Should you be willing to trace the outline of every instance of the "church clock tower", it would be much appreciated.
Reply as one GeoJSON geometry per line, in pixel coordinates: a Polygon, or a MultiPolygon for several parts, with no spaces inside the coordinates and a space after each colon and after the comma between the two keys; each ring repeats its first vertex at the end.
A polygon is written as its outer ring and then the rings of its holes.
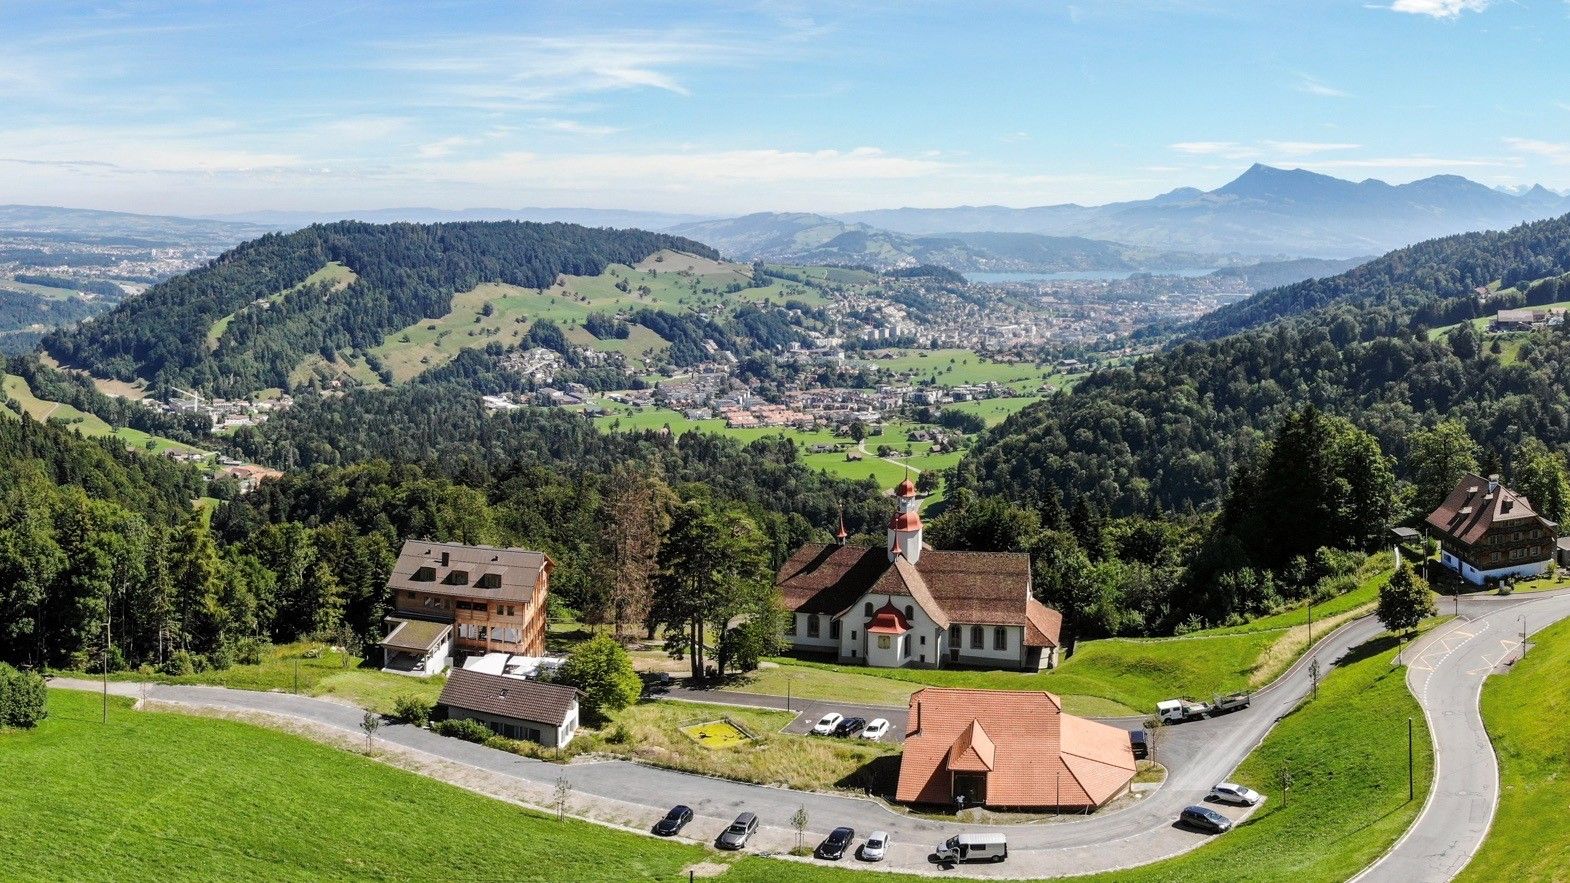
{"type": "Polygon", "coordinates": [[[918,563],[922,548],[922,525],[919,513],[920,499],[917,495],[915,486],[908,476],[894,490],[897,510],[888,527],[888,555],[891,562],[898,556],[903,556],[913,565],[918,563]]]}

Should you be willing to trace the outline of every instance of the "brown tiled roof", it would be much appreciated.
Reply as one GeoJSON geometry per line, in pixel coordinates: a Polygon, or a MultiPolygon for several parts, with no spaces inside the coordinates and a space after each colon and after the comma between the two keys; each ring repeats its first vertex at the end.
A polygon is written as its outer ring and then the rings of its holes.
{"type": "Polygon", "coordinates": [[[441,705],[516,719],[559,726],[564,723],[576,702],[578,693],[575,688],[459,669],[451,672],[438,700],[441,705]]]}
{"type": "Polygon", "coordinates": [[[392,628],[385,639],[380,642],[380,646],[399,650],[426,651],[433,649],[450,633],[452,625],[444,623],[388,617],[387,624],[392,628]]]}
{"type": "Polygon", "coordinates": [[[1059,698],[1044,691],[1002,691],[926,688],[911,695],[905,744],[896,796],[902,802],[946,803],[952,798],[950,771],[987,772],[987,805],[1018,807],[1095,807],[1105,803],[1126,788],[1137,770],[1126,731],[1062,713],[1059,698]],[[985,755],[978,747],[984,741],[992,747],[985,755]]]}
{"type": "Polygon", "coordinates": [[[516,548],[504,548],[413,540],[406,540],[388,582],[391,589],[457,597],[524,602],[532,600],[537,580],[542,570],[548,572],[555,565],[544,553],[516,548]],[[495,582],[495,588],[483,586],[486,576],[495,582]],[[442,563],[442,555],[447,554],[447,565],[442,563]]]}
{"type": "Polygon", "coordinates": [[[1027,627],[1025,633],[1025,645],[1031,647],[1041,647],[1054,648],[1060,646],[1062,616],[1060,612],[1032,598],[1027,601],[1026,608],[1027,627]]]}
{"type": "Polygon", "coordinates": [[[924,550],[915,566],[900,555],[891,563],[884,548],[873,547],[805,544],[780,568],[776,581],[787,609],[804,613],[842,615],[866,593],[912,597],[941,628],[952,622],[1026,626],[1027,646],[1057,646],[1061,618],[1044,605],[1032,618],[1030,602],[1031,580],[1029,558],[1027,554],[924,550]]]}
{"type": "Polygon", "coordinates": [[[1536,514],[1526,497],[1498,483],[1473,474],[1466,474],[1439,507],[1427,517],[1426,523],[1437,532],[1467,546],[1475,544],[1496,524],[1507,523],[1514,525],[1557,527],[1536,514]]]}

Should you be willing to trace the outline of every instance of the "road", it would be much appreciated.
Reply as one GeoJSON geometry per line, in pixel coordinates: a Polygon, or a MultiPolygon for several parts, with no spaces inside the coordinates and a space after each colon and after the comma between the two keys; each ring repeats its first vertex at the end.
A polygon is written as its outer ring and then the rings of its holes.
{"type": "MultiPolygon", "coordinates": [[[[1485,839],[1498,802],[1499,784],[1497,760],[1483,724],[1479,704],[1482,686],[1489,675],[1501,671],[1520,656],[1523,627],[1528,636],[1570,615],[1570,593],[1532,596],[1481,596],[1461,601],[1459,617],[1409,648],[1408,686],[1423,708],[1435,743],[1435,784],[1417,821],[1387,854],[1356,879],[1371,882],[1451,881],[1465,867],[1485,839]]],[[[1441,600],[1444,613],[1451,601],[1441,600]]]]}
{"type": "MultiPolygon", "coordinates": [[[[795,844],[788,820],[799,806],[808,810],[810,836],[821,838],[832,826],[848,825],[863,833],[881,829],[894,835],[888,867],[927,872],[930,849],[947,836],[965,830],[1006,830],[1012,859],[1004,865],[967,867],[967,875],[1008,877],[1077,874],[1115,870],[1176,855],[1209,839],[1172,824],[1182,806],[1201,801],[1215,782],[1224,780],[1310,688],[1307,664],[1316,657],[1326,669],[1351,648],[1380,632],[1378,624],[1369,617],[1344,625],[1270,686],[1255,694],[1253,708],[1229,716],[1164,728],[1156,757],[1170,769],[1169,781],[1153,794],[1116,811],[1031,825],[967,825],[899,813],[880,802],[842,794],[808,793],[710,778],[616,760],[555,765],[445,737],[405,725],[387,725],[378,734],[379,740],[446,759],[495,775],[548,786],[561,777],[570,782],[576,799],[597,799],[644,810],[633,824],[651,824],[673,803],[687,803],[699,816],[686,833],[698,840],[711,841],[738,811],[757,812],[765,827],[755,844],[759,850],[783,852],[795,844]]],[[[345,704],[287,694],[253,692],[214,687],[148,685],[148,699],[293,718],[358,736],[363,711],[345,704]]],[[[55,680],[55,686],[98,690],[94,682],[55,680]]],[[[140,685],[118,684],[116,691],[136,696],[140,685]]],[[[1240,809],[1222,808],[1228,815],[1241,816],[1240,809]]]]}

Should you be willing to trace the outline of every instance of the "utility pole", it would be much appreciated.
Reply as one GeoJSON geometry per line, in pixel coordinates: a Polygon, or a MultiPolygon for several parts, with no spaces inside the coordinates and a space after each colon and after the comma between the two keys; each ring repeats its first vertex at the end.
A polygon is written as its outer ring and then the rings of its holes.
{"type": "Polygon", "coordinates": [[[108,714],[108,674],[109,664],[108,655],[110,647],[111,632],[110,621],[106,615],[105,628],[105,644],[102,659],[103,692],[102,703],[102,723],[107,724],[108,714]]]}
{"type": "Polygon", "coordinates": [[[1521,627],[1521,657],[1523,660],[1527,650],[1527,631],[1524,614],[1520,617],[1521,627]]]}
{"type": "Polygon", "coordinates": [[[1407,718],[1407,799],[1408,803],[1418,798],[1418,781],[1411,770],[1411,718],[1407,718]]]}
{"type": "Polygon", "coordinates": [[[1312,626],[1313,626],[1312,611],[1313,601],[1311,597],[1307,605],[1308,621],[1308,646],[1312,648],[1313,642],[1313,637],[1312,626]]]}

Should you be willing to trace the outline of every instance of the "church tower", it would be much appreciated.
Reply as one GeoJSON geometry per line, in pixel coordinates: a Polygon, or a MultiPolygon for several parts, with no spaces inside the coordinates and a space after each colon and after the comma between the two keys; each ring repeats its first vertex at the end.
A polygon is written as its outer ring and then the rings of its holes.
{"type": "Polygon", "coordinates": [[[894,490],[897,508],[888,528],[888,555],[891,562],[898,556],[903,556],[913,565],[918,563],[922,547],[922,525],[919,514],[920,499],[917,495],[915,486],[908,476],[894,490]]]}

